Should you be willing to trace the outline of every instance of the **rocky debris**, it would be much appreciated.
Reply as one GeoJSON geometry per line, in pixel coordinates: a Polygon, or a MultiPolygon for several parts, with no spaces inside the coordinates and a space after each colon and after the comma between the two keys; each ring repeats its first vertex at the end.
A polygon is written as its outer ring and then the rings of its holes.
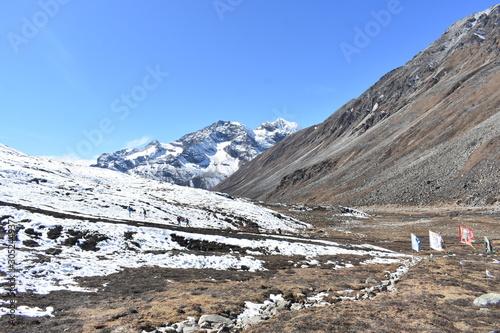
{"type": "Polygon", "coordinates": [[[38,239],[41,235],[42,237],[42,233],[40,232],[35,231],[33,228],[28,228],[25,230],[25,234],[36,239],[38,239]]]}
{"type": "MultiPolygon", "coordinates": [[[[178,323],[170,324],[164,327],[158,327],[152,332],[159,333],[187,333],[198,332],[215,333],[230,332],[234,325],[233,320],[229,319],[229,318],[214,314],[209,314],[207,315],[202,315],[197,322],[195,318],[190,317],[186,320],[178,323]]],[[[142,333],[151,333],[143,330],[142,333]]]]}
{"type": "Polygon", "coordinates": [[[386,279],[379,281],[375,279],[369,278],[364,282],[367,284],[373,285],[360,290],[356,295],[355,300],[360,300],[373,299],[378,293],[383,292],[397,292],[396,284],[397,284],[404,274],[408,272],[409,268],[419,263],[422,258],[413,258],[412,260],[408,260],[404,261],[404,265],[399,267],[395,272],[386,272],[386,279]]]}
{"type": "MultiPolygon", "coordinates": [[[[350,295],[354,293],[354,290],[334,292],[317,291],[313,294],[314,290],[306,290],[290,293],[284,296],[281,294],[270,294],[269,298],[262,303],[245,302],[246,309],[234,319],[215,314],[209,314],[203,315],[197,320],[191,317],[184,321],[178,323],[168,324],[164,327],[157,327],[154,333],[183,333],[200,332],[209,333],[238,332],[246,329],[262,321],[269,319],[281,311],[285,310],[296,311],[311,307],[319,307],[328,306],[338,302],[351,301],[372,300],[379,292],[397,292],[396,285],[403,275],[407,273],[409,268],[419,263],[422,258],[414,258],[411,260],[404,260],[402,266],[398,267],[395,272],[386,272],[386,279],[381,281],[370,278],[366,278],[366,285],[372,285],[358,291],[355,296],[345,296],[346,293],[350,295]]],[[[146,331],[142,331],[142,333],[151,333],[146,331]]]]}
{"type": "Polygon", "coordinates": [[[47,181],[46,179],[40,178],[33,178],[27,181],[29,183],[33,183],[33,182],[37,184],[44,183],[48,182],[47,181]]]}
{"type": "Polygon", "coordinates": [[[61,253],[62,253],[62,249],[54,248],[50,248],[46,250],[45,249],[45,253],[49,255],[57,255],[61,253]]]}
{"type": "Polygon", "coordinates": [[[24,246],[29,247],[39,247],[40,245],[40,244],[33,240],[29,239],[30,240],[25,240],[22,242],[24,246]]]}
{"type": "Polygon", "coordinates": [[[500,294],[493,293],[489,293],[481,296],[475,299],[473,303],[474,305],[479,306],[499,305],[500,303],[500,294]]]}
{"type": "Polygon", "coordinates": [[[370,215],[362,211],[347,207],[340,207],[342,214],[352,216],[363,218],[368,218],[370,215]]]}
{"type": "MultiPolygon", "coordinates": [[[[62,243],[62,245],[69,246],[73,246],[78,245],[82,250],[89,251],[97,251],[100,249],[96,246],[100,242],[109,239],[108,235],[101,234],[97,232],[92,232],[88,231],[78,230],[69,229],[67,232],[68,236],[62,243]]],[[[56,231],[57,234],[61,231],[56,231]]]]}
{"type": "Polygon", "coordinates": [[[170,235],[172,240],[181,246],[187,249],[208,252],[224,252],[229,253],[233,251],[238,251],[239,253],[246,254],[246,249],[242,247],[235,245],[224,244],[219,242],[215,242],[204,240],[200,240],[192,238],[187,238],[173,233],[170,235]]]}
{"type": "Polygon", "coordinates": [[[58,225],[53,228],[50,228],[48,232],[47,233],[47,238],[52,239],[56,239],[60,237],[62,233],[63,229],[64,228],[60,225],[58,225]]]}
{"type": "Polygon", "coordinates": [[[281,294],[277,295],[271,294],[269,299],[259,304],[251,302],[245,302],[246,310],[238,316],[235,321],[235,328],[245,329],[261,321],[269,319],[280,311],[290,307],[292,301],[285,300],[281,294]]]}

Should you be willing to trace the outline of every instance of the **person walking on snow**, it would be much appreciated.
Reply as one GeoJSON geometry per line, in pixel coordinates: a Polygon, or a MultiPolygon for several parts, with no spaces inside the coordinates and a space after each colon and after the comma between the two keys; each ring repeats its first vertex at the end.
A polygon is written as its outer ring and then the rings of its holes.
{"type": "Polygon", "coordinates": [[[145,208],[143,208],[143,218],[146,219],[147,215],[147,210],[146,212],[145,208]]]}
{"type": "Polygon", "coordinates": [[[129,205],[127,209],[129,213],[129,217],[131,217],[132,207],[129,205]]]}

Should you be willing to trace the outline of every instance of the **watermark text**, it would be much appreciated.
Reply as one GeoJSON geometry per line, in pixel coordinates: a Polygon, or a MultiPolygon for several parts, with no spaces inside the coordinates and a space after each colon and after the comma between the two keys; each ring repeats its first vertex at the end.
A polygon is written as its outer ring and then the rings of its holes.
{"type": "Polygon", "coordinates": [[[29,17],[25,16],[21,18],[21,27],[19,33],[11,31],[12,32],[7,33],[7,37],[13,50],[16,54],[20,52],[20,46],[26,44],[31,40],[36,37],[41,30],[58,14],[62,5],[66,5],[70,0],[41,0],[37,2],[41,10],[35,12],[34,14],[29,17]]]}
{"type": "Polygon", "coordinates": [[[116,118],[123,121],[130,115],[131,111],[139,107],[140,103],[146,100],[150,92],[154,90],[168,77],[169,73],[162,71],[159,65],[154,68],[147,66],[145,69],[147,73],[143,77],[140,84],[136,85],[127,93],[120,94],[120,97],[113,100],[110,106],[110,112],[117,116],[115,117],[105,117],[100,120],[95,128],[85,129],[81,132],[84,137],[74,148],[69,146],[67,148],[70,155],[83,157],[91,155],[94,148],[100,145],[104,142],[105,136],[111,134],[116,128],[116,118]]]}
{"type": "Polygon", "coordinates": [[[235,8],[240,5],[244,1],[242,0],[214,0],[212,4],[220,20],[220,21],[224,21],[224,17],[225,13],[234,11],[235,8]]]}
{"type": "Polygon", "coordinates": [[[16,263],[16,257],[17,247],[16,249],[17,233],[18,231],[16,225],[12,219],[8,217],[7,232],[7,276],[6,278],[7,282],[7,286],[5,287],[6,293],[1,297],[6,299],[8,312],[7,315],[9,318],[9,323],[14,325],[16,322],[15,316],[17,308],[17,299],[16,301],[17,294],[16,267],[19,263],[16,263]]]}
{"type": "Polygon", "coordinates": [[[357,25],[354,29],[355,32],[352,43],[342,42],[339,45],[344,57],[348,63],[352,63],[352,58],[354,54],[360,54],[362,50],[369,46],[373,39],[380,35],[384,28],[388,27],[392,21],[393,17],[401,13],[404,9],[400,0],[389,0],[385,9],[377,10],[371,10],[370,15],[373,19],[367,22],[362,28],[357,25]]]}

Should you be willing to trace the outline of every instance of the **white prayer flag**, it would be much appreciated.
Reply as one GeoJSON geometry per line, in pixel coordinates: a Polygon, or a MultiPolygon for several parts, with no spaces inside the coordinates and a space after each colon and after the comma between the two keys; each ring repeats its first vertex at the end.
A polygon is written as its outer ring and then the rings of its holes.
{"type": "Polygon", "coordinates": [[[429,230],[430,247],[435,250],[440,251],[444,250],[443,249],[443,241],[441,235],[440,235],[429,230]]]}
{"type": "Polygon", "coordinates": [[[417,252],[420,252],[420,246],[421,242],[419,238],[416,235],[412,234],[411,235],[411,239],[412,249],[417,252]]]}

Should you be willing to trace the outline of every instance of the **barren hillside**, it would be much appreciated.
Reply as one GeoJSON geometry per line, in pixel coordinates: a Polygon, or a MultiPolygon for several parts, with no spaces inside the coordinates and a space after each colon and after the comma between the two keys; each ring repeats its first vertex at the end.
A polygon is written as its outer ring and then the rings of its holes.
{"type": "Polygon", "coordinates": [[[499,125],[500,94],[498,90],[500,83],[500,4],[483,12],[474,14],[455,23],[435,42],[405,65],[388,73],[359,97],[347,103],[322,123],[294,134],[243,167],[231,177],[218,186],[216,190],[260,200],[277,202],[358,205],[396,204],[415,205],[457,204],[462,205],[490,205],[499,203],[500,165],[499,125]]]}

